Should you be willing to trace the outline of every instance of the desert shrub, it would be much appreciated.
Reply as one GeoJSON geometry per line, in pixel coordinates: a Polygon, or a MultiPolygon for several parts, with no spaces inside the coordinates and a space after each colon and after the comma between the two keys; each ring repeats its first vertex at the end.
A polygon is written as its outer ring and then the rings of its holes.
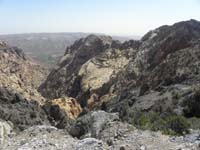
{"type": "Polygon", "coordinates": [[[200,108],[200,89],[196,89],[194,92],[194,94],[184,101],[183,104],[184,110],[183,108],[184,114],[187,118],[188,117],[200,117],[200,110],[199,112],[200,108]]]}
{"type": "Polygon", "coordinates": [[[189,130],[190,125],[185,117],[181,116],[173,115],[162,115],[158,113],[154,112],[149,112],[147,113],[141,112],[134,114],[134,118],[132,123],[137,127],[141,129],[145,129],[156,131],[162,131],[162,133],[170,135],[183,135],[184,133],[188,133],[188,128],[189,130]]]}
{"type": "Polygon", "coordinates": [[[181,135],[185,133],[186,133],[190,132],[188,130],[190,126],[187,120],[183,116],[179,116],[173,115],[174,116],[169,116],[165,118],[166,123],[165,126],[167,130],[168,134],[172,134],[172,133],[176,134],[181,135]]]}
{"type": "Polygon", "coordinates": [[[189,117],[188,121],[190,125],[191,128],[194,129],[199,130],[200,128],[200,118],[194,117],[190,118],[189,117]]]}

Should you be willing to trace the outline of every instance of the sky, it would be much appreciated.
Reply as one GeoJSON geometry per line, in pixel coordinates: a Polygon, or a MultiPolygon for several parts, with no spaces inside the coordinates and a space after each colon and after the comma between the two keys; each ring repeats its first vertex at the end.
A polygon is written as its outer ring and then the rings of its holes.
{"type": "Polygon", "coordinates": [[[176,22],[192,19],[200,20],[200,0],[0,0],[0,34],[30,33],[47,32],[78,32],[101,33],[116,35],[138,36],[142,36],[148,31],[166,24],[170,25],[176,22]]]}

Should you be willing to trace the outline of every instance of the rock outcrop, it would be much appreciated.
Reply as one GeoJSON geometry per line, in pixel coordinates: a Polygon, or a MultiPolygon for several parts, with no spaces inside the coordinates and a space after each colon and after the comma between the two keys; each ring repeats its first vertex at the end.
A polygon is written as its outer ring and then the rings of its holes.
{"type": "Polygon", "coordinates": [[[104,129],[105,125],[109,122],[115,121],[119,120],[119,118],[118,114],[114,113],[109,113],[102,111],[94,111],[96,112],[91,112],[86,115],[79,118],[71,125],[69,132],[72,136],[80,138],[83,138],[85,136],[90,136],[94,138],[98,138],[101,131],[102,130],[104,129]]]}
{"type": "Polygon", "coordinates": [[[14,134],[13,130],[13,126],[14,127],[12,123],[13,122],[7,121],[0,120],[0,144],[2,144],[6,138],[9,138],[7,137],[14,134]]]}
{"type": "MultiPolygon", "coordinates": [[[[138,69],[142,75],[143,80],[145,82],[150,82],[149,85],[153,87],[163,84],[163,85],[167,85],[176,83],[180,83],[191,78],[194,80],[198,80],[199,66],[198,67],[199,62],[199,58],[200,22],[193,20],[181,22],[175,24],[171,26],[164,26],[156,29],[146,34],[142,39],[142,44],[134,62],[136,66],[139,64],[138,69]],[[148,78],[147,81],[143,79],[148,78]]],[[[139,80],[142,80],[140,77],[139,80]]]]}
{"type": "Polygon", "coordinates": [[[112,41],[111,37],[99,36],[91,35],[86,38],[75,42],[71,47],[68,47],[65,54],[61,59],[58,65],[49,75],[45,83],[40,86],[39,90],[43,96],[49,99],[59,98],[66,95],[72,97],[76,98],[83,108],[86,107],[92,109],[96,107],[100,107],[102,102],[100,99],[101,97],[109,92],[111,86],[117,81],[118,75],[126,66],[129,62],[131,57],[135,57],[134,56],[141,42],[134,41],[130,41],[123,44],[117,41],[112,41]]]}
{"type": "Polygon", "coordinates": [[[155,112],[159,114],[171,114],[182,115],[188,117],[198,117],[196,111],[199,107],[199,102],[197,102],[199,98],[199,63],[200,45],[199,47],[200,33],[200,22],[193,20],[180,22],[170,26],[163,26],[149,32],[142,38],[140,47],[135,57],[129,63],[122,73],[120,79],[115,83],[116,91],[114,95],[104,106],[105,110],[107,111],[120,113],[120,117],[131,122],[135,112],[155,112]]]}
{"type": "Polygon", "coordinates": [[[16,91],[21,94],[25,96],[28,99],[33,99],[38,100],[41,104],[44,100],[44,99],[37,91],[38,87],[45,78],[47,75],[47,70],[46,70],[41,66],[26,56],[22,51],[22,50],[16,47],[11,47],[6,44],[6,43],[2,42],[2,44],[0,44],[0,62],[1,60],[0,67],[0,85],[1,87],[5,87],[11,90],[16,91]]]}
{"type": "Polygon", "coordinates": [[[11,121],[13,124],[15,129],[19,131],[19,130],[23,130],[31,126],[36,125],[49,124],[49,122],[46,115],[44,110],[41,107],[37,101],[29,101],[21,96],[20,94],[16,93],[14,93],[4,88],[1,88],[0,86],[0,119],[2,119],[6,121],[11,121]]]}
{"type": "Polygon", "coordinates": [[[129,150],[181,149],[191,149],[198,150],[200,145],[199,134],[199,130],[194,130],[188,135],[184,135],[189,132],[188,123],[184,120],[197,119],[191,124],[196,129],[200,128],[198,123],[200,115],[200,34],[200,22],[192,20],[177,23],[171,26],[163,26],[149,32],[139,41],[132,40],[122,43],[107,36],[99,36],[91,35],[77,41],[71,46],[67,48],[64,55],[42,85],[39,85],[43,79],[43,69],[38,65],[31,61],[18,48],[8,47],[5,42],[0,43],[0,120],[0,138],[5,137],[3,144],[0,145],[0,149],[72,149],[80,150],[93,149],[102,150],[107,149],[112,150],[121,149],[129,150]],[[147,126],[154,131],[161,130],[161,132],[143,131],[135,127],[146,129],[147,126]],[[173,135],[176,133],[181,137],[163,135],[162,132],[173,135]],[[43,95],[48,100],[43,103],[41,100],[43,95]],[[12,130],[19,131],[9,137],[12,130]],[[37,92],[37,88],[41,92],[42,96],[37,92]]]}
{"type": "Polygon", "coordinates": [[[66,112],[67,116],[71,119],[76,119],[82,111],[82,109],[80,105],[77,101],[77,100],[73,98],[63,97],[65,98],[55,99],[50,102],[52,106],[53,105],[57,105],[66,112]]]}
{"type": "Polygon", "coordinates": [[[50,100],[64,96],[76,98],[83,110],[82,114],[92,110],[96,110],[101,109],[110,112],[119,112],[121,119],[131,122],[135,112],[139,111],[144,112],[155,112],[161,114],[170,113],[168,114],[182,115],[186,117],[196,117],[200,116],[198,112],[199,104],[198,90],[200,86],[199,70],[200,46],[200,22],[193,20],[180,22],[170,26],[163,26],[149,32],[139,41],[129,41],[122,43],[113,40],[109,37],[91,35],[74,43],[71,47],[68,47],[64,55],[54,70],[49,75],[47,79],[39,88],[42,95],[50,100]]]}

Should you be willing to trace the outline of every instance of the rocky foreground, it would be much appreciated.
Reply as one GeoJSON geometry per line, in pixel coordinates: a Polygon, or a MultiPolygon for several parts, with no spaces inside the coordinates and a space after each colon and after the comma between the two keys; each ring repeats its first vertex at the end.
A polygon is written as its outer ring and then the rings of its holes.
{"type": "Polygon", "coordinates": [[[2,143],[0,147],[1,149],[12,150],[27,150],[32,149],[39,150],[37,149],[45,150],[49,149],[62,150],[66,149],[69,150],[130,150],[191,150],[199,150],[200,141],[199,132],[196,131],[195,133],[185,136],[177,137],[171,137],[164,135],[159,132],[142,131],[137,129],[131,125],[125,123],[119,122],[119,118],[117,114],[110,114],[103,111],[95,111],[97,112],[92,112],[86,116],[87,118],[87,122],[84,118],[79,118],[79,122],[77,122],[69,129],[64,130],[58,129],[52,126],[44,125],[37,126],[33,126],[17,134],[18,133],[13,132],[13,127],[11,123],[3,121],[0,122],[1,134],[1,141],[2,143]],[[78,134],[83,136],[78,138],[72,137],[78,134]]]}
{"type": "Polygon", "coordinates": [[[158,150],[200,150],[200,56],[200,22],[192,20],[177,23],[171,26],[163,26],[149,32],[139,41],[132,40],[122,43],[113,39],[108,36],[102,36],[90,35],[77,41],[67,49],[64,55],[55,67],[44,81],[46,71],[42,67],[26,57],[22,51],[17,48],[11,47],[4,43],[0,43],[0,57],[1,61],[0,68],[0,138],[1,142],[0,149],[7,150],[47,149],[88,150],[158,150]]]}

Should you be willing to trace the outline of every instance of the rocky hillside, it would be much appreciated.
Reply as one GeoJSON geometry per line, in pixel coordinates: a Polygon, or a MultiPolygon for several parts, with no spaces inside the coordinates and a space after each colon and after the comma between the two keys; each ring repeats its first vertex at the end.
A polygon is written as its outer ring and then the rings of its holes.
{"type": "Polygon", "coordinates": [[[31,62],[19,49],[10,47],[3,43],[0,44],[1,53],[0,57],[2,61],[0,68],[2,72],[0,95],[0,149],[58,149],[81,150],[161,150],[200,150],[200,82],[199,78],[200,68],[200,22],[193,20],[180,22],[170,26],[163,26],[149,32],[139,41],[131,40],[122,43],[107,36],[90,35],[77,41],[72,45],[67,48],[65,53],[58,63],[50,73],[45,81],[39,86],[41,82],[39,66],[31,62]],[[42,96],[48,99],[40,106],[40,98],[28,91],[39,94],[35,89],[37,87],[42,96]],[[35,96],[36,100],[28,100],[31,96],[35,96]]]}
{"type": "Polygon", "coordinates": [[[75,42],[72,46],[68,47],[64,55],[56,67],[49,75],[47,79],[39,88],[43,96],[50,100],[66,96],[75,98],[80,104],[84,112],[89,110],[102,109],[111,112],[120,112],[121,118],[130,122],[134,121],[132,116],[137,115],[138,110],[140,113],[154,112],[159,116],[165,113],[172,115],[180,115],[186,117],[199,117],[198,109],[200,105],[198,101],[199,97],[199,65],[200,45],[199,41],[200,37],[200,22],[194,20],[190,20],[177,23],[171,26],[163,26],[149,32],[139,41],[128,41],[123,43],[113,40],[109,37],[91,35],[75,42]]]}
{"type": "Polygon", "coordinates": [[[44,101],[41,95],[36,91],[38,87],[45,78],[47,75],[48,71],[34,61],[29,58],[23,53],[21,49],[14,47],[9,46],[3,42],[0,45],[0,62],[1,60],[0,67],[0,87],[4,87],[17,92],[23,95],[28,99],[35,99],[40,101],[44,101]]]}
{"type": "Polygon", "coordinates": [[[107,93],[111,85],[117,80],[117,76],[119,72],[123,70],[137,51],[138,46],[140,45],[140,41],[130,41],[122,44],[118,41],[113,41],[111,37],[91,35],[86,38],[78,40],[72,46],[67,48],[65,55],[61,59],[57,66],[50,74],[47,79],[45,83],[41,85],[39,89],[43,96],[49,99],[59,98],[66,95],[72,97],[79,99],[82,106],[84,108],[87,104],[86,100],[93,99],[96,97],[97,102],[99,97],[107,93]]]}
{"type": "MultiPolygon", "coordinates": [[[[166,111],[168,109],[176,114],[185,114],[186,110],[191,112],[192,111],[196,112],[195,109],[199,109],[198,97],[199,87],[199,67],[200,59],[199,61],[200,49],[200,22],[193,20],[189,20],[191,21],[186,21],[177,23],[171,26],[163,26],[147,33],[142,39],[141,42],[142,43],[135,57],[128,65],[125,72],[122,73],[121,81],[126,81],[125,86],[122,90],[118,92],[118,98],[124,102],[125,102],[125,99],[129,101],[133,99],[131,106],[137,108],[141,108],[148,111],[154,109],[155,111],[162,112],[166,111]],[[134,75],[130,78],[130,73],[134,75]]],[[[199,116],[195,112],[192,116],[199,116]]],[[[132,107],[131,111],[134,109],[132,107]]]]}

